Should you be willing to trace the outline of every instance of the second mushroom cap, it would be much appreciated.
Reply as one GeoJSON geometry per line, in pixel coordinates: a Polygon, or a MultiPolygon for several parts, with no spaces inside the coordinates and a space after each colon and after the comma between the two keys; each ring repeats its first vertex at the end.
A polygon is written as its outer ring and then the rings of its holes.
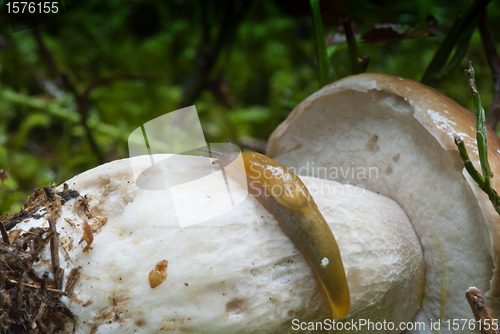
{"type": "MultiPolygon", "coordinates": [[[[301,171],[300,175],[316,176],[361,186],[395,200],[403,209],[410,219],[424,251],[425,271],[425,287],[420,310],[414,320],[428,323],[439,320],[470,319],[472,315],[463,293],[471,286],[476,286],[495,298],[500,296],[500,276],[497,272],[500,249],[500,219],[486,196],[466,174],[453,138],[457,135],[463,138],[475,166],[479,168],[475,141],[474,116],[455,102],[430,87],[405,79],[388,75],[371,73],[349,77],[327,86],[303,101],[273,133],[268,144],[268,155],[285,166],[301,171]],[[374,168],[377,172],[367,173],[374,168]]],[[[500,175],[500,139],[489,129],[488,137],[489,159],[494,175],[500,175]]],[[[495,189],[500,189],[500,179],[494,177],[492,182],[495,189]]]]}

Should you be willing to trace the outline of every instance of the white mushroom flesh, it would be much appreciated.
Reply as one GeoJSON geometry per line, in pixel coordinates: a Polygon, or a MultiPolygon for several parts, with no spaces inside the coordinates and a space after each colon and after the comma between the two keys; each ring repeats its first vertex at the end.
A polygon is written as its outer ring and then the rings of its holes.
{"type": "MultiPolygon", "coordinates": [[[[285,166],[301,171],[300,175],[318,176],[344,183],[359,185],[388,197],[397,202],[408,216],[414,227],[423,249],[426,269],[425,290],[422,306],[414,321],[428,324],[439,320],[443,323],[457,319],[472,319],[472,313],[464,295],[469,286],[473,285],[484,291],[489,291],[493,268],[490,236],[481,207],[490,205],[487,201],[479,203],[463,173],[463,164],[448,137],[453,137],[454,118],[442,118],[431,109],[415,111],[413,97],[406,100],[392,93],[380,91],[375,80],[363,82],[357,86],[356,78],[326,87],[299,105],[290,118],[277,129],[270,141],[270,156],[285,166]],[[444,136],[448,140],[445,145],[440,144],[444,136]],[[424,120],[428,115],[435,123],[424,120]],[[325,175],[317,175],[318,171],[326,171],[325,175]]],[[[444,101],[438,100],[435,107],[446,108],[444,101]]],[[[451,333],[450,329],[443,327],[440,333],[451,333]]],[[[405,303],[403,297],[399,304],[405,303]]],[[[467,134],[461,133],[468,140],[467,134]]]]}
{"type": "MultiPolygon", "coordinates": [[[[282,231],[274,217],[251,196],[230,212],[198,225],[182,229],[175,223],[175,211],[165,192],[139,189],[134,183],[128,159],[103,165],[73,178],[66,184],[88,197],[92,213],[107,217],[109,221],[95,233],[91,251],[83,252],[82,212],[78,198],[67,202],[56,224],[64,251],[59,254],[66,276],[73,267],[82,266],[80,278],[76,282],[73,298],[64,297],[64,301],[78,318],[76,333],[179,333],[187,331],[198,333],[265,333],[292,332],[293,319],[303,322],[331,320],[328,302],[303,256],[282,231]],[[153,289],[148,282],[148,274],[163,260],[168,261],[167,278],[153,289]]],[[[304,176],[304,181],[333,231],[340,247],[352,298],[351,313],[345,321],[364,319],[383,319],[397,323],[413,319],[420,305],[424,290],[423,256],[419,241],[407,216],[395,202],[383,196],[355,187],[304,176]]],[[[196,173],[198,158],[193,158],[192,167],[169,166],[182,174],[196,173]]],[[[28,229],[33,226],[47,225],[45,218],[20,223],[18,228],[28,229]]],[[[39,272],[48,271],[50,254],[47,248],[42,256],[46,259],[37,267],[39,272]]],[[[196,194],[206,192],[214,185],[210,182],[197,182],[196,194]]],[[[138,157],[143,163],[147,168],[149,157],[138,157]]],[[[202,213],[204,207],[194,207],[202,213]]],[[[218,202],[214,201],[208,205],[217,206],[218,202]]]]}

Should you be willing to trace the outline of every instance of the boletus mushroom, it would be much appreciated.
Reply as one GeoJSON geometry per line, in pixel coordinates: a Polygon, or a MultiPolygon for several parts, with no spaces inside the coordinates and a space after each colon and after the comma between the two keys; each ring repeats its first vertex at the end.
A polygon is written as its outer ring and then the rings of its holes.
{"type": "MultiPolygon", "coordinates": [[[[500,250],[500,218],[487,197],[467,173],[454,141],[455,136],[462,138],[475,168],[480,170],[476,141],[474,115],[436,90],[413,81],[389,75],[372,73],[352,76],[326,86],[299,104],[282,124],[274,131],[269,140],[267,154],[283,165],[301,171],[300,175],[318,176],[348,184],[360,186],[392,199],[399,204],[410,220],[423,251],[425,281],[420,291],[404,291],[398,304],[404,304],[408,293],[419,294],[419,307],[414,309],[413,321],[428,324],[440,320],[442,333],[454,331],[448,324],[455,319],[472,319],[471,312],[463,294],[471,286],[480,287],[490,298],[490,304],[497,313],[500,294],[499,254],[500,250]],[[376,176],[361,172],[375,167],[379,172],[376,176]]],[[[494,176],[492,182],[493,188],[500,189],[500,139],[488,128],[488,157],[494,176]]]]}
{"type": "MultiPolygon", "coordinates": [[[[181,228],[176,224],[174,204],[165,192],[142,189],[136,186],[129,159],[112,162],[78,175],[56,189],[45,188],[30,199],[26,210],[6,221],[11,245],[5,247],[36,255],[37,259],[24,277],[2,276],[12,295],[22,279],[28,280],[22,287],[33,300],[45,301],[46,305],[18,325],[42,328],[46,319],[48,331],[68,333],[249,333],[328,332],[333,328],[352,333],[381,332],[402,332],[401,323],[412,333],[434,333],[430,323],[441,320],[441,332],[450,332],[445,325],[446,320],[473,318],[463,293],[473,284],[495,298],[500,292],[494,270],[496,266],[496,230],[500,220],[486,197],[467,176],[452,139],[457,134],[462,137],[477,168],[473,115],[434,90],[412,81],[381,74],[367,74],[347,78],[324,88],[301,103],[273,134],[269,142],[268,155],[299,176],[334,235],[342,258],[340,265],[323,258],[321,265],[344,269],[350,294],[350,307],[348,315],[338,320],[321,277],[308,259],[314,250],[314,240],[301,240],[300,232],[294,241],[278,222],[299,206],[285,206],[284,214],[268,211],[254,195],[232,210],[194,226],[181,228]],[[60,295],[59,313],[46,308],[49,293],[60,295]]],[[[182,164],[156,155],[155,161],[165,159],[163,167],[180,175],[207,174],[205,157],[185,157],[182,164]]],[[[200,215],[221,203],[222,192],[199,202],[192,210],[200,215]]],[[[193,186],[185,183],[185,193],[201,194],[214,187],[213,179],[202,178],[193,186]]],[[[491,169],[498,172],[498,139],[492,132],[489,139],[491,169]]],[[[132,157],[134,168],[145,170],[151,166],[150,156],[132,157]]],[[[232,192],[245,192],[235,187],[232,192]]]]}

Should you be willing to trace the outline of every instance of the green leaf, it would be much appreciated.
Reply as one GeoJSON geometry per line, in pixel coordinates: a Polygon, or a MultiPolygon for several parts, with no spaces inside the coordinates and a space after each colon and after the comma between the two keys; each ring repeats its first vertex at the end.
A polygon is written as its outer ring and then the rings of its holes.
{"type": "Polygon", "coordinates": [[[14,141],[16,147],[23,147],[29,135],[29,133],[33,128],[38,127],[46,128],[51,124],[50,118],[47,114],[35,113],[31,114],[23,120],[17,132],[16,137],[14,141]]]}
{"type": "Polygon", "coordinates": [[[35,109],[44,110],[53,115],[61,119],[66,120],[72,123],[78,123],[80,120],[80,115],[76,112],[72,110],[66,108],[61,105],[67,103],[70,101],[60,100],[54,100],[46,101],[42,99],[25,95],[20,93],[15,92],[12,90],[7,89],[0,92],[0,98],[8,102],[24,106],[35,109]]]}
{"type": "Polygon", "coordinates": [[[20,192],[14,192],[16,193],[9,194],[4,201],[0,203],[0,215],[2,215],[10,211],[14,203],[19,199],[25,196],[24,195],[24,194],[20,192]]]}

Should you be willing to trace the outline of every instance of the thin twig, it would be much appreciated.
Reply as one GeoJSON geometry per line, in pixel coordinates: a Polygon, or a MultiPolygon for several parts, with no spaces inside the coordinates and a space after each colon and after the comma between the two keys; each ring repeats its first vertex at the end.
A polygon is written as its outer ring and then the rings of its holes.
{"type": "Polygon", "coordinates": [[[38,46],[40,52],[42,56],[56,77],[56,81],[59,85],[62,84],[63,77],[63,73],[57,64],[52,54],[45,44],[40,33],[39,29],[35,26],[32,30],[35,40],[38,46]]]}
{"type": "Polygon", "coordinates": [[[9,237],[6,230],[5,226],[2,221],[1,223],[0,221],[0,227],[2,238],[5,244],[9,245],[10,243],[9,237]]]}
{"type": "Polygon", "coordinates": [[[480,159],[482,172],[486,184],[489,185],[490,179],[492,176],[492,174],[487,157],[487,147],[486,143],[487,139],[487,133],[485,125],[485,114],[484,109],[482,106],[480,95],[476,88],[475,79],[475,72],[471,61],[469,67],[466,71],[468,80],[470,85],[475,109],[476,137],[478,148],[478,154],[480,159]]]}
{"type": "Polygon", "coordinates": [[[34,319],[31,320],[32,324],[32,329],[35,329],[37,326],[37,324],[39,321],[43,316],[46,310],[47,306],[47,300],[48,299],[44,298],[38,311],[34,319]]]}
{"type": "Polygon", "coordinates": [[[33,260],[37,258],[38,254],[39,254],[42,252],[50,238],[50,237],[47,233],[47,237],[42,237],[42,239],[39,243],[38,247],[32,251],[32,255],[31,255],[33,260]]]}
{"type": "Polygon", "coordinates": [[[58,234],[55,226],[55,222],[53,218],[49,218],[49,224],[52,234],[50,242],[51,259],[51,263],[53,271],[55,271],[58,267],[59,269],[59,260],[58,243],[59,245],[58,238],[58,234]]]}
{"type": "Polygon", "coordinates": [[[59,263],[59,249],[58,251],[59,244],[59,240],[57,230],[55,224],[55,220],[52,218],[48,218],[49,224],[52,235],[50,242],[51,262],[54,279],[57,288],[60,289],[62,285],[62,269],[59,263]]]}
{"type": "MultiPolygon", "coordinates": [[[[204,31],[203,38],[199,45],[197,54],[194,60],[192,68],[183,87],[183,97],[180,106],[185,107],[193,104],[206,87],[219,55],[223,47],[227,46],[234,40],[238,27],[252,2],[249,0],[238,1],[230,1],[224,8],[225,12],[220,24],[218,34],[213,44],[207,39],[209,35],[206,26],[204,26],[204,31]]],[[[203,5],[201,9],[208,10],[207,6],[203,5]]],[[[217,2],[209,2],[201,0],[209,4],[217,2]]],[[[205,20],[201,22],[205,24],[209,23],[205,20]]]]}
{"type": "MultiPolygon", "coordinates": [[[[66,295],[66,292],[59,289],[49,288],[50,287],[45,287],[46,291],[49,292],[55,293],[61,295],[66,295]]],[[[23,284],[25,288],[26,287],[34,289],[42,289],[42,286],[38,286],[34,284],[24,282],[26,283],[23,284]]],[[[19,281],[5,277],[6,276],[3,276],[8,283],[13,285],[17,285],[20,284],[20,281],[19,281]]]]}
{"type": "Polygon", "coordinates": [[[357,45],[350,19],[343,20],[343,25],[344,31],[346,38],[350,55],[351,61],[351,74],[357,74],[362,73],[362,71],[359,60],[359,55],[357,49],[357,45]]]}
{"type": "Polygon", "coordinates": [[[54,202],[55,200],[54,194],[54,190],[49,186],[44,186],[46,187],[43,187],[45,193],[48,201],[50,202],[54,202]]]}
{"type": "Polygon", "coordinates": [[[79,270],[83,267],[79,266],[74,268],[73,268],[68,275],[65,290],[65,294],[70,295],[71,295],[73,291],[74,285],[76,282],[76,281],[80,276],[79,270]]]}
{"type": "Polygon", "coordinates": [[[87,124],[88,112],[86,101],[78,91],[75,85],[66,73],[63,72],[55,60],[51,52],[45,44],[38,28],[34,27],[32,30],[40,52],[47,63],[56,76],[56,81],[59,85],[64,84],[72,93],[76,101],[77,112],[81,117],[81,123],[85,130],[87,139],[93,151],[101,164],[103,162],[103,156],[93,137],[91,130],[87,124]]]}
{"type": "Polygon", "coordinates": [[[497,52],[495,44],[488,28],[486,9],[482,11],[478,26],[480,31],[481,37],[488,63],[491,69],[494,85],[493,101],[488,113],[488,115],[486,123],[495,131],[500,120],[500,58],[497,52]]]}
{"type": "Polygon", "coordinates": [[[468,289],[465,294],[474,315],[475,319],[479,322],[481,331],[482,334],[499,334],[498,325],[497,320],[492,317],[492,311],[487,305],[484,301],[485,295],[481,293],[479,289],[473,287],[468,289]]]}
{"type": "Polygon", "coordinates": [[[485,125],[485,119],[484,110],[481,103],[481,99],[479,93],[476,88],[474,69],[471,62],[468,67],[470,68],[466,71],[474,103],[475,111],[476,138],[479,160],[481,167],[482,175],[477,171],[471,162],[467,153],[465,146],[460,137],[455,137],[455,144],[457,145],[460,155],[465,167],[469,174],[483,191],[487,194],[496,211],[500,214],[500,197],[496,190],[491,187],[491,179],[493,176],[487,157],[487,133],[485,125]]]}
{"type": "Polygon", "coordinates": [[[466,150],[465,145],[462,140],[459,136],[455,136],[455,143],[458,147],[461,158],[467,171],[472,178],[479,186],[483,186],[484,184],[484,180],[483,178],[475,168],[470,159],[466,150]]]}
{"type": "Polygon", "coordinates": [[[74,97],[76,102],[77,113],[81,116],[81,124],[85,130],[85,134],[92,150],[100,163],[104,163],[104,157],[100,149],[95,140],[91,130],[88,124],[89,110],[87,102],[88,97],[92,90],[99,86],[120,80],[149,80],[153,78],[152,76],[139,76],[128,74],[121,74],[99,79],[91,84],[81,93],[77,90],[77,85],[69,78],[68,74],[63,71],[57,63],[52,53],[46,45],[38,28],[34,26],[33,31],[33,35],[38,46],[40,53],[56,77],[56,84],[66,86],[74,97]]]}

